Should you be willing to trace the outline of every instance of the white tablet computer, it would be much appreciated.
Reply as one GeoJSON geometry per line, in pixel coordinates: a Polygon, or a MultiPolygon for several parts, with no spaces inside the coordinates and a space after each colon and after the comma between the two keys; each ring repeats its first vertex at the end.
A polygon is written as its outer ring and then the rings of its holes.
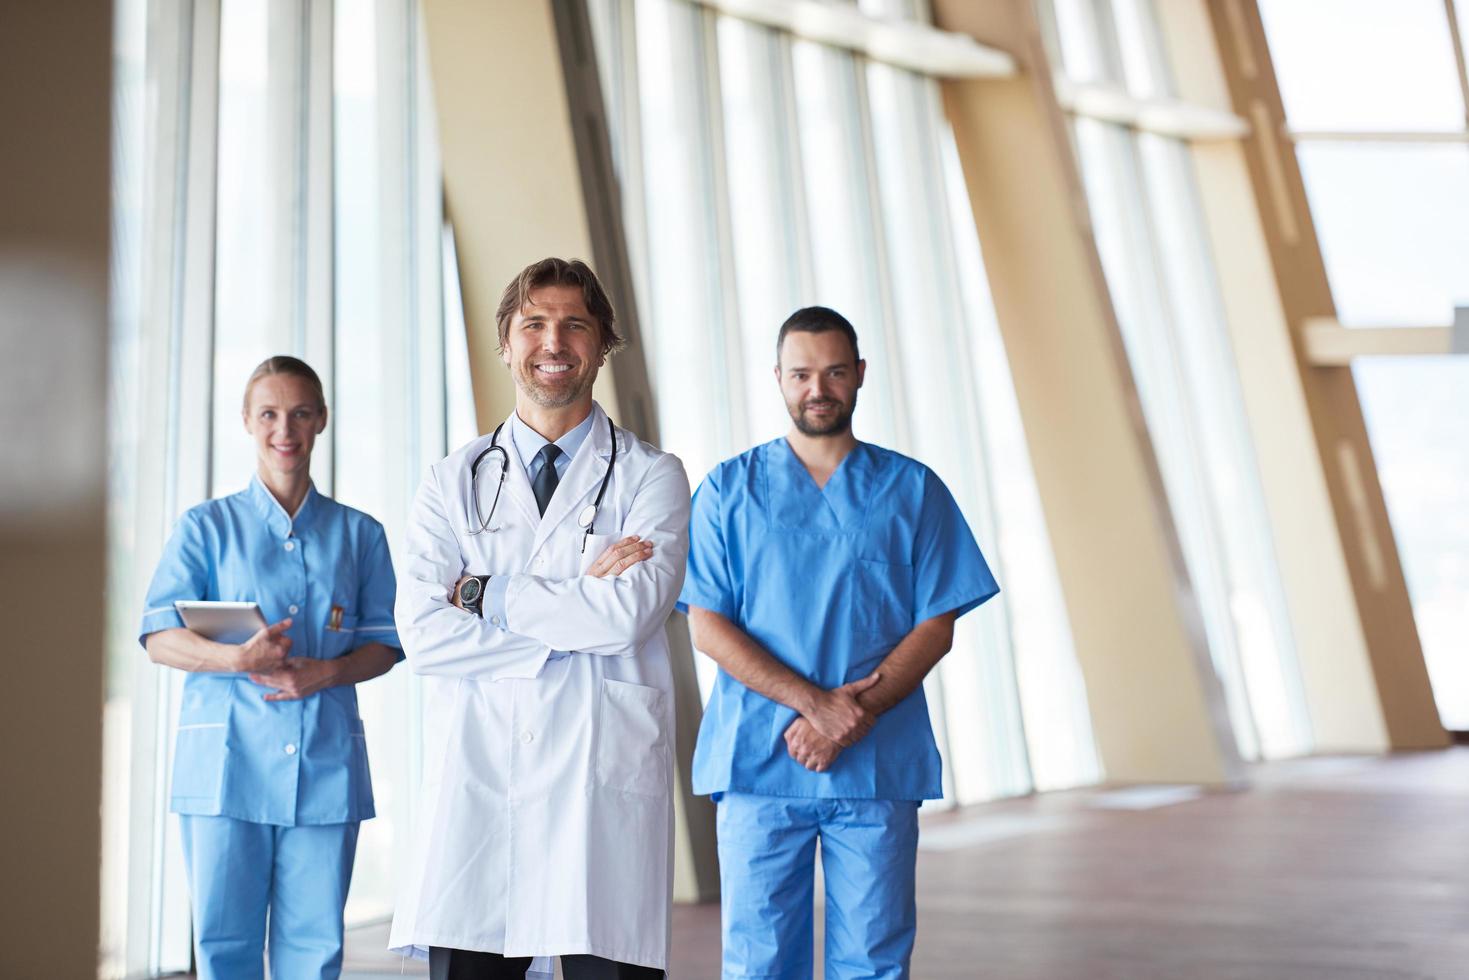
{"type": "Polygon", "coordinates": [[[179,599],[174,604],[188,629],[208,639],[223,643],[244,643],[267,623],[256,602],[192,601],[179,599]]]}

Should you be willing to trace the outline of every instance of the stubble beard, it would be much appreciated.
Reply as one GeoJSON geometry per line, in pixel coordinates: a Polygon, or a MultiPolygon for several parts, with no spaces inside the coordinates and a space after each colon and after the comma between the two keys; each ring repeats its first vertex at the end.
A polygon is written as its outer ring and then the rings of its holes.
{"type": "Polygon", "coordinates": [[[854,394],[851,404],[845,405],[835,399],[829,400],[836,405],[838,410],[827,422],[818,424],[807,420],[805,408],[807,403],[803,403],[790,413],[797,430],[804,435],[815,438],[841,436],[850,430],[852,417],[857,399],[854,394]]]}
{"type": "Polygon", "coordinates": [[[514,373],[514,378],[519,389],[538,406],[549,409],[564,408],[575,403],[583,397],[595,379],[585,375],[579,383],[563,388],[552,388],[542,383],[535,375],[535,366],[526,367],[517,363],[514,373]]]}

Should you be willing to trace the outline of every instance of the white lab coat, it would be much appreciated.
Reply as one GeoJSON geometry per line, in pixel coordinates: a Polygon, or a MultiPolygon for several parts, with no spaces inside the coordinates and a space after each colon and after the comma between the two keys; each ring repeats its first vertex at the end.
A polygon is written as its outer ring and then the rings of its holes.
{"type": "MultiPolygon", "coordinates": [[[[690,488],[681,462],[617,428],[617,458],[586,552],[577,517],[594,499],[611,455],[607,416],[594,404],[592,426],[542,518],[506,425],[499,435],[511,461],[491,531],[472,535],[470,463],[491,441],[483,435],[430,468],[414,502],[400,575],[396,616],[409,667],[423,679],[424,769],[411,855],[398,893],[389,947],[425,957],[429,945],[490,951],[512,956],[592,955],[666,970],[672,886],[673,687],[664,625],[682,585],[688,546],[690,488]],[[506,596],[507,630],[451,606],[448,591],[465,571],[511,577],[506,596]],[[654,541],[654,556],[615,577],[595,578],[582,574],[610,543],[632,533],[654,541]],[[568,657],[547,662],[552,650],[576,651],[568,657]]],[[[500,463],[493,453],[480,465],[481,512],[488,515],[500,463]]]]}

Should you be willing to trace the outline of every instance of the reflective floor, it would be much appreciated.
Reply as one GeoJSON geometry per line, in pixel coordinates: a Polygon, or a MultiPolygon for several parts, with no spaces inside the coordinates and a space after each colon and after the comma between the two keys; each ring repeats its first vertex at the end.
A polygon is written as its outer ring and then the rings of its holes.
{"type": "MultiPolygon", "coordinates": [[[[920,928],[912,975],[918,980],[1074,980],[1365,980],[1469,977],[1469,747],[1378,759],[1332,756],[1256,767],[1249,792],[1199,793],[1185,786],[1076,791],[990,804],[926,818],[919,867],[920,928]]],[[[718,977],[718,906],[676,907],[671,977],[687,980],[718,977]]],[[[356,979],[422,974],[421,967],[385,954],[386,925],[355,931],[349,946],[349,978],[356,979]]]]}

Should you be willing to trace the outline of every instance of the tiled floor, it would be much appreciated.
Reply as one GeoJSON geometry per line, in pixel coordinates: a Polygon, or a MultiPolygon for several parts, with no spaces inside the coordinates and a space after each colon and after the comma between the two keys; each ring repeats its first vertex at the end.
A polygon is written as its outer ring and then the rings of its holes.
{"type": "MultiPolygon", "coordinates": [[[[1469,747],[1447,751],[1376,758],[1309,759],[1257,767],[1250,791],[1195,795],[1179,792],[1109,795],[1099,790],[1043,795],[926,817],[919,871],[920,932],[912,971],[916,980],[1175,980],[1401,980],[1469,978],[1469,747]]],[[[718,906],[676,908],[671,977],[687,980],[718,977],[718,906]]],[[[353,980],[423,973],[421,967],[384,954],[386,925],[354,933],[348,971],[353,980]]]]}

